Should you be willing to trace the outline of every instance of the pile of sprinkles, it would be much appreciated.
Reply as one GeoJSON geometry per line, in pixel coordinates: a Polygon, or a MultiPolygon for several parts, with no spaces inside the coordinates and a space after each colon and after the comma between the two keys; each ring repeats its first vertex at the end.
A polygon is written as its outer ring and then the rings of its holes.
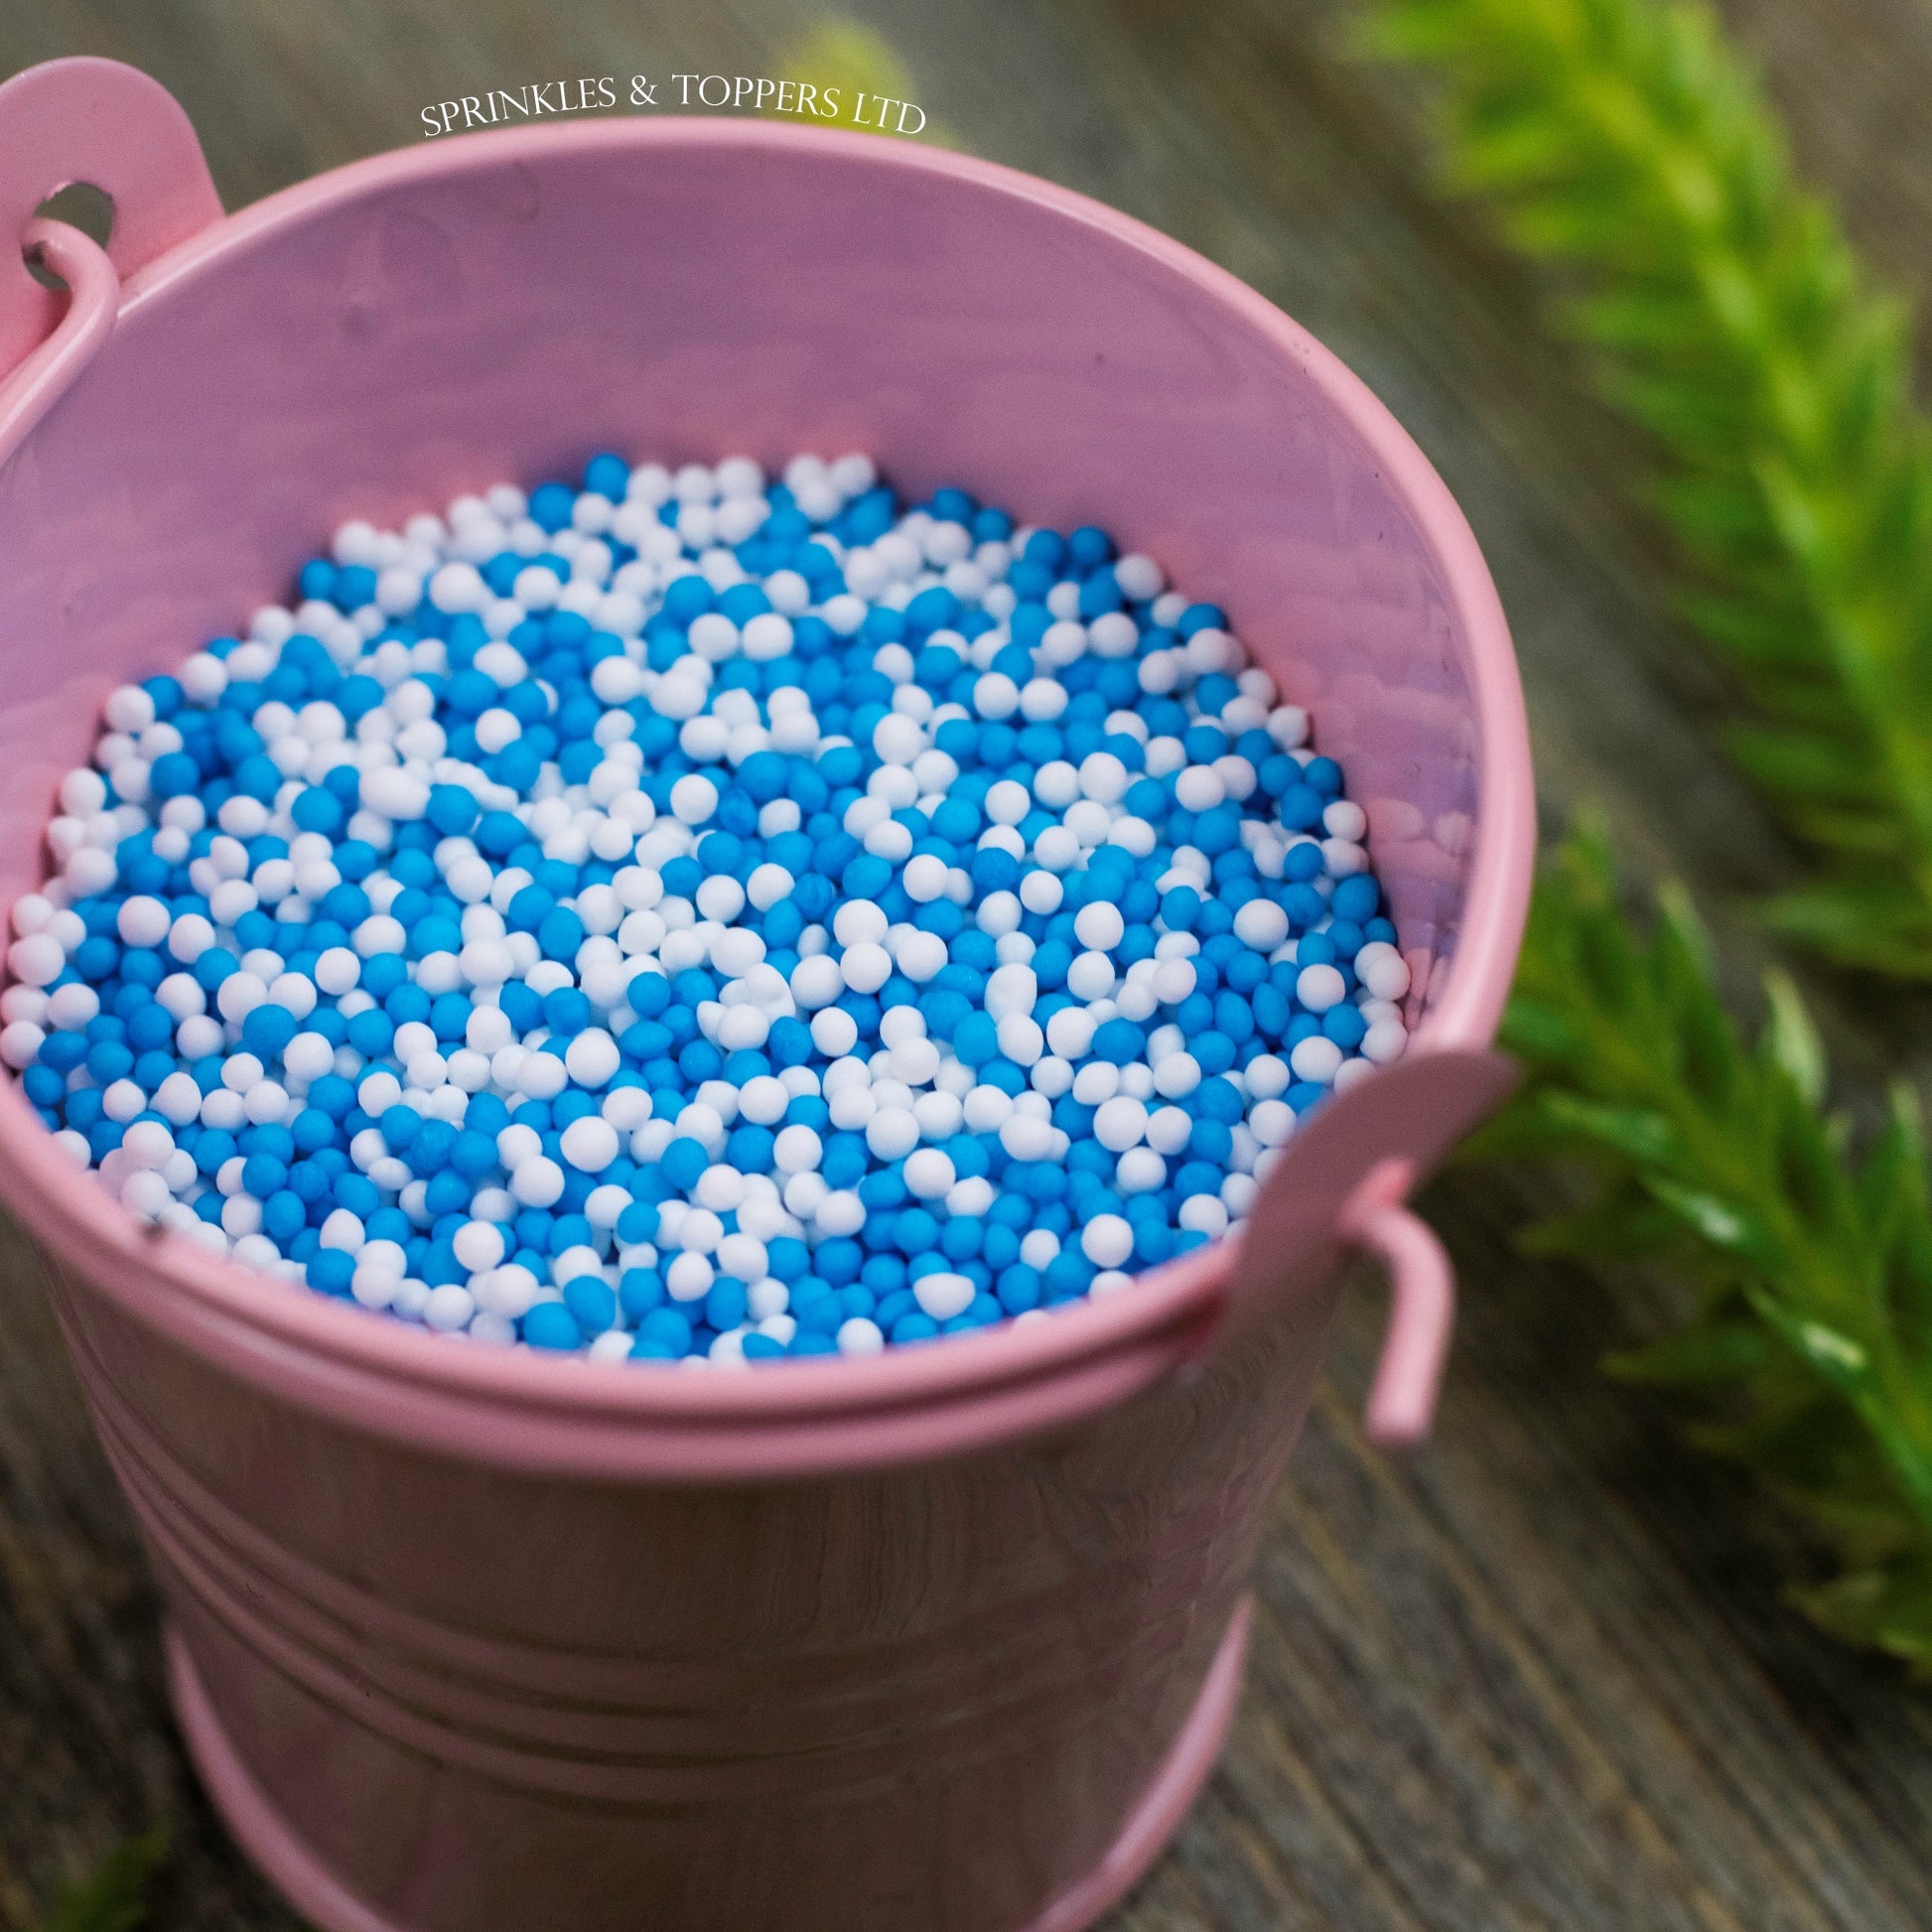
{"type": "Polygon", "coordinates": [[[1408,979],[1339,770],[1212,606],[1190,601],[1098,528],[1035,529],[951,486],[907,507],[864,455],[795,458],[776,483],[747,458],[672,469],[599,454],[578,487],[498,485],[386,533],[355,520],[299,573],[298,596],[163,674],[112,692],[92,759],[61,783],[48,884],[14,903],[0,1052],[50,1131],[135,1216],[298,1285],[483,1343],[710,1364],[880,1351],[1099,1295],[1239,1223],[1301,1114],[1402,1052],[1408,979]]]}

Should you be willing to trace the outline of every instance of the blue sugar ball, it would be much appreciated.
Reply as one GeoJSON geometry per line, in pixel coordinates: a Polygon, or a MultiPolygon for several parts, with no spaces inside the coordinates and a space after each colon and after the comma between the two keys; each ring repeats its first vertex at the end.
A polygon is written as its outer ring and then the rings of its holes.
{"type": "Polygon", "coordinates": [[[592,457],[586,465],[583,478],[585,490],[602,495],[616,502],[623,502],[629,485],[629,471],[621,456],[604,451],[592,457]]]}
{"type": "Polygon", "coordinates": [[[659,1165],[666,1177],[681,1191],[692,1188],[710,1163],[702,1143],[686,1137],[672,1140],[659,1159],[659,1165]]]}
{"type": "Polygon", "coordinates": [[[787,1283],[798,1282],[805,1276],[811,1257],[805,1243],[792,1237],[779,1236],[766,1243],[767,1268],[772,1277],[787,1283]]]}
{"type": "Polygon", "coordinates": [[[521,1329],[523,1339],[533,1347],[553,1350],[572,1351],[582,1346],[584,1337],[581,1327],[567,1306],[560,1302],[536,1304],[522,1318],[521,1329]]]}
{"type": "Polygon", "coordinates": [[[592,1023],[593,1009],[589,999],[577,986],[558,987],[543,998],[542,1007],[543,1022],[554,1034],[568,1036],[580,1033],[592,1023]]]}
{"type": "Polygon", "coordinates": [[[671,1306],[651,1308],[642,1317],[637,1326],[638,1342],[633,1348],[633,1354],[647,1342],[659,1344],[678,1354],[688,1351],[693,1335],[691,1320],[683,1309],[671,1306]]]}
{"type": "Polygon", "coordinates": [[[529,495],[527,514],[545,532],[554,532],[569,526],[574,508],[575,495],[568,484],[558,482],[547,482],[537,486],[529,495]]]}
{"type": "Polygon", "coordinates": [[[1379,908],[1381,897],[1380,888],[1374,878],[1366,873],[1354,873],[1337,881],[1330,898],[1331,909],[1336,918],[1359,922],[1372,917],[1379,908]]]}
{"type": "Polygon", "coordinates": [[[353,1257],[340,1249],[319,1249],[308,1264],[307,1277],[310,1285],[326,1294],[345,1297],[348,1294],[354,1271],[353,1257]]]}
{"type": "Polygon", "coordinates": [[[625,1270],[621,1278],[618,1297],[625,1318],[634,1325],[639,1324],[651,1311],[665,1306],[666,1294],[661,1275],[653,1268],[636,1267],[625,1270]]]}
{"type": "Polygon", "coordinates": [[[430,823],[441,833],[452,836],[468,833],[478,822],[479,810],[475,794],[464,786],[453,784],[436,784],[430,790],[426,815],[430,823]]]}
{"type": "Polygon", "coordinates": [[[610,1328],[617,1319],[619,1295],[599,1277],[583,1274],[571,1280],[564,1288],[564,1305],[584,1334],[599,1334],[610,1328]]]}
{"type": "Polygon", "coordinates": [[[1092,1049],[1096,1056],[1118,1065],[1124,1065],[1139,1057],[1145,1046],[1145,1032],[1138,1024],[1117,1016],[1105,1022],[1093,1035],[1092,1049]]]}
{"type": "Polygon", "coordinates": [[[245,1017],[241,1029],[243,1044],[264,1061],[278,1057],[298,1031],[295,1016],[285,1008],[273,1003],[264,1003],[253,1008],[245,1017]]]}
{"type": "Polygon", "coordinates": [[[721,1332],[735,1327],[745,1320],[747,1310],[747,1292],[745,1284],[726,1275],[716,1278],[703,1300],[706,1322],[721,1332]]]}
{"type": "Polygon", "coordinates": [[[997,1024],[984,1012],[975,1012],[960,1021],[955,1031],[953,1044],[956,1057],[966,1066],[983,1069],[999,1052],[997,1024]]]}

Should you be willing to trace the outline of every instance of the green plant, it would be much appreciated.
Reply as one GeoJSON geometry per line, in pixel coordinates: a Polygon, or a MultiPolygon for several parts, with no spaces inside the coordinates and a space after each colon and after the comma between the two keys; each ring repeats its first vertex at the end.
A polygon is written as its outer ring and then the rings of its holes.
{"type": "Polygon", "coordinates": [[[136,1932],[148,1922],[150,1885],[167,1852],[166,1832],[157,1830],[123,1842],[87,1876],[64,1887],[43,1932],[136,1932]]]}
{"type": "Polygon", "coordinates": [[[1437,150],[1449,186],[1484,202],[1513,245],[1549,271],[1558,325],[1581,345],[1599,394],[1647,433],[1658,459],[1653,499],[1681,554],[1683,613],[1748,695],[1752,717],[1725,732],[1729,753],[1824,862],[1821,878],[1764,907],[1775,928],[1838,961],[1917,981],[1932,978],[1932,440],[1911,402],[1909,334],[1900,306],[1873,290],[1827,206],[1795,185],[1779,126],[1710,10],[1689,0],[1376,0],[1362,20],[1368,50],[1424,68],[1435,79],[1437,150]]]}
{"type": "MultiPolygon", "coordinates": [[[[891,43],[874,31],[848,18],[825,18],[781,61],[781,78],[840,91],[841,111],[835,125],[855,125],[859,101],[903,103],[912,100],[911,76],[891,43]]],[[[905,137],[956,148],[962,145],[946,128],[927,120],[920,129],[912,130],[905,137]]],[[[881,131],[876,116],[863,122],[871,131],[881,131]]],[[[899,133],[894,114],[883,131],[899,133]]]]}
{"type": "Polygon", "coordinates": [[[1697,1286],[1700,1312],[1677,1332],[1610,1364],[1617,1374],[1703,1393],[1715,1414],[1696,1434],[1703,1446],[1748,1464],[1832,1539],[1842,1566],[1832,1582],[1793,1593],[1811,1615],[1840,1635],[1891,1651],[1932,1675],[1932,1189],[1916,1104],[1901,1086],[1862,1161],[1849,1159],[1847,1121],[1824,1108],[1826,1069],[1818,1039],[1791,983],[1775,973],[1767,980],[1768,1013],[1753,1048],[1742,1039],[1715,992],[1706,937],[1682,892],[1666,889],[1652,934],[1641,938],[1620,911],[1605,839],[1587,827],[1560,848],[1541,880],[1502,1039],[1526,1067],[1523,1092],[1466,1150],[1473,1158],[1512,1156],[1577,1163],[1593,1180],[1587,1206],[1532,1230],[1530,1247],[1577,1258],[1658,1262],[1697,1286]]]}

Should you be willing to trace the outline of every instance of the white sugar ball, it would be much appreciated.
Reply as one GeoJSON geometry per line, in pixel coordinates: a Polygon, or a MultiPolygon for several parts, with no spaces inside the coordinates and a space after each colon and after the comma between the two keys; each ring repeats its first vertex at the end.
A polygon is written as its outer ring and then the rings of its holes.
{"type": "MultiPolygon", "coordinates": [[[[565,1177],[562,1168],[547,1157],[539,1154],[522,1162],[510,1176],[509,1188],[517,1201],[526,1206],[543,1208],[553,1205],[564,1191],[565,1177]]],[[[545,1056],[531,1055],[532,1059],[545,1056]]]]}
{"type": "Polygon", "coordinates": [[[667,1292],[674,1301],[686,1302],[698,1300],[708,1293],[716,1278],[716,1272],[710,1260],[704,1254],[688,1250],[675,1255],[664,1270],[664,1279],[667,1292]]]}
{"type": "Polygon", "coordinates": [[[938,898],[946,889],[948,868],[944,860],[934,853],[916,854],[906,862],[900,879],[908,897],[918,903],[926,903],[938,898]]]}
{"type": "Polygon", "coordinates": [[[1155,1091],[1168,1100],[1180,1100],[1198,1087],[1202,1077],[1202,1070],[1197,1060],[1183,1049],[1161,1055],[1153,1068],[1155,1091]]]}
{"type": "Polygon", "coordinates": [[[618,1131],[599,1115],[586,1115],[571,1121],[559,1138],[564,1159],[574,1168],[588,1173],[602,1173],[618,1157],[620,1146],[618,1131]]]}
{"type": "Polygon", "coordinates": [[[995,782],[988,791],[983,805],[987,816],[994,825],[1018,825],[1033,807],[1032,795],[1027,786],[1014,779],[1003,779],[995,782]]]}
{"type": "Polygon", "coordinates": [[[696,826],[707,822],[716,811],[719,800],[718,790],[712,780],[699,773],[689,773],[676,780],[671,789],[671,807],[676,818],[687,825],[696,826]]]}
{"type": "Polygon", "coordinates": [[[893,959],[883,945],[869,941],[847,946],[838,964],[845,986],[861,994],[873,994],[883,987],[893,971],[893,959]]]}
{"type": "Polygon", "coordinates": [[[1218,1196],[1210,1194],[1192,1195],[1182,1202],[1175,1219],[1182,1228],[1207,1234],[1211,1238],[1217,1238],[1226,1232],[1228,1221],[1227,1209],[1218,1196]]]}
{"type": "Polygon", "coordinates": [[[817,954],[799,960],[789,979],[789,989],[796,1004],[808,1011],[829,1006],[841,997],[848,983],[842,962],[826,954],[817,954]]]}
{"type": "Polygon", "coordinates": [[[1340,971],[1331,964],[1317,963],[1302,969],[1297,978],[1296,989],[1298,1001],[1311,1013],[1322,1014],[1341,1003],[1346,996],[1346,986],[1340,971]]]}
{"type": "Polygon", "coordinates": [[[1101,751],[1089,755],[1078,767],[1081,790],[1086,798],[1110,806],[1118,803],[1128,789],[1132,775],[1121,759],[1111,753],[1101,751]]]}
{"type": "Polygon", "coordinates": [[[953,1163],[945,1153],[936,1148],[922,1147],[908,1156],[904,1162],[903,1178],[907,1190],[919,1200],[941,1199],[952,1187],[956,1177],[953,1163]]]}
{"type": "Polygon", "coordinates": [[[295,1035],[283,1050],[283,1063],[290,1076],[296,1080],[312,1083],[328,1074],[333,1068],[336,1050],[326,1035],[317,1032],[306,1032],[295,1035]]]}
{"type": "Polygon", "coordinates": [[[121,1202],[128,1211],[145,1220],[153,1220],[169,1206],[173,1198],[168,1182],[161,1173],[151,1169],[140,1168],[128,1173],[119,1189],[121,1202]]]}
{"type": "Polygon", "coordinates": [[[1133,1228],[1123,1216],[1103,1212],[1088,1221],[1080,1235],[1081,1249],[1088,1260],[1102,1268],[1118,1268],[1131,1258],[1134,1245],[1133,1228]]]}
{"type": "Polygon", "coordinates": [[[881,1353],[886,1345],[884,1333],[870,1317],[854,1316],[842,1323],[835,1336],[841,1354],[857,1357],[875,1356],[881,1353]]]}
{"type": "Polygon", "coordinates": [[[1321,1035],[1315,1035],[1299,1041],[1290,1052],[1290,1066],[1296,1078],[1324,1085],[1331,1082],[1343,1059],[1342,1049],[1332,1040],[1321,1035]]]}
{"type": "Polygon", "coordinates": [[[822,1142],[816,1131],[805,1125],[799,1124],[782,1129],[775,1138],[773,1149],[773,1164],[780,1173],[791,1174],[816,1172],[822,1158],[822,1142]]]}
{"type": "Polygon", "coordinates": [[[1114,991],[1117,977],[1111,957],[1105,951],[1089,950],[1077,955],[1068,969],[1066,979],[1067,990],[1077,999],[1090,1002],[1106,998],[1114,991]]]}
{"type": "Polygon", "coordinates": [[[936,1077],[942,1061],[938,1043],[920,1035],[903,1039],[890,1050],[889,1065],[892,1076],[909,1088],[916,1088],[927,1085],[936,1077]]]}
{"type": "Polygon", "coordinates": [[[833,935],[841,946],[851,946],[864,942],[878,943],[885,939],[890,928],[890,923],[881,907],[871,900],[853,899],[842,902],[835,911],[832,923],[833,935]]]}
{"type": "Polygon", "coordinates": [[[842,1009],[827,1006],[813,1016],[810,1029],[814,1043],[820,1052],[835,1058],[850,1052],[857,1041],[858,1030],[856,1019],[842,1009]]]}
{"type": "Polygon", "coordinates": [[[477,1312],[475,1297],[462,1284],[446,1283],[431,1289],[422,1309],[421,1317],[427,1326],[445,1332],[454,1332],[468,1327],[477,1312]]]}
{"type": "Polygon", "coordinates": [[[971,1279],[962,1274],[937,1271],[922,1277],[912,1285],[912,1292],[922,1311],[936,1322],[944,1322],[964,1313],[971,1305],[976,1292],[971,1279]]]}
{"type": "Polygon", "coordinates": [[[579,1085],[594,1090],[605,1086],[619,1070],[621,1063],[621,1054],[617,1042],[607,1031],[591,1027],[573,1037],[565,1053],[565,1066],[570,1078],[579,1085]]]}
{"type": "Polygon", "coordinates": [[[1021,1067],[1033,1067],[1040,1058],[1044,1049],[1044,1032],[1030,1014],[1013,1013],[998,1022],[996,1036],[1000,1052],[1021,1067]]]}
{"type": "Polygon", "coordinates": [[[1037,980],[1032,966],[1014,960],[997,967],[989,977],[984,998],[985,1010],[997,1023],[1015,1015],[1031,1015],[1037,998],[1037,980]]]}
{"type": "Polygon", "coordinates": [[[1279,1056],[1263,1052],[1250,1061],[1242,1071],[1249,1093],[1258,1100],[1278,1098],[1291,1083],[1290,1069],[1279,1056]]]}
{"type": "Polygon", "coordinates": [[[1140,1143],[1145,1135],[1148,1123],[1148,1112],[1142,1101],[1126,1095],[1119,1095],[1099,1103],[1093,1121],[1094,1139],[1110,1152],[1120,1153],[1140,1143]]]}
{"type": "Polygon", "coordinates": [[[919,1144],[920,1133],[917,1121],[909,1107],[882,1107],[867,1124],[864,1131],[869,1150],[881,1161],[890,1162],[904,1159],[919,1144]]]}
{"type": "Polygon", "coordinates": [[[1083,946],[1098,951],[1110,951],[1120,944],[1125,932],[1125,921],[1117,905],[1105,900],[1094,900],[1082,906],[1076,914],[1074,924],[1075,934],[1083,946]]]}
{"type": "Polygon", "coordinates": [[[1283,907],[1268,898],[1259,897],[1250,899],[1236,909],[1233,919],[1233,934],[1245,945],[1258,952],[1272,952],[1286,941],[1290,928],[1289,915],[1283,907]]]}
{"type": "Polygon", "coordinates": [[[1412,973],[1397,948],[1384,941],[1371,941],[1356,954],[1354,965],[1357,976],[1366,992],[1375,1000],[1399,1001],[1410,989],[1412,973]]]}
{"type": "Polygon", "coordinates": [[[755,868],[747,884],[747,898],[757,909],[765,910],[785,897],[793,889],[795,883],[790,872],[781,866],[767,862],[755,868]]]}
{"type": "Polygon", "coordinates": [[[1407,1030],[1398,1018],[1378,1021],[1369,1027],[1359,1048],[1363,1058],[1376,1064],[1385,1064],[1400,1058],[1406,1048],[1408,1036],[1407,1030]]]}
{"type": "Polygon", "coordinates": [[[915,985],[923,985],[936,976],[948,963],[948,945],[938,934],[922,930],[914,930],[905,936],[899,945],[897,962],[900,972],[915,985]]]}
{"type": "Polygon", "coordinates": [[[129,1165],[137,1169],[160,1170],[176,1150],[174,1137],[167,1127],[157,1122],[137,1120],[127,1129],[121,1144],[129,1165]]]}
{"type": "Polygon", "coordinates": [[[973,706],[980,716],[992,721],[1003,721],[1011,717],[1021,707],[1021,690],[1012,678],[1001,672],[990,671],[977,678],[973,688],[973,706]]]}
{"type": "Polygon", "coordinates": [[[1058,909],[1064,898],[1064,886],[1054,872],[1036,867],[1023,877],[1019,890],[1020,902],[1027,911],[1049,916],[1058,909]]]}
{"type": "MultiPolygon", "coordinates": [[[[83,1028],[99,1015],[100,1007],[99,994],[85,983],[70,982],[56,988],[46,997],[45,1022],[56,1030],[74,1030],[83,1028]]],[[[180,1009],[163,996],[163,990],[169,987],[171,980],[188,976],[169,976],[156,991],[156,999],[178,1020],[203,1009],[205,1003],[198,997],[191,1001],[183,994],[180,1009]]],[[[190,980],[196,996],[201,989],[190,980]]]]}
{"type": "Polygon", "coordinates": [[[473,1219],[457,1231],[452,1242],[453,1251],[459,1264],[475,1273],[497,1268],[505,1258],[505,1240],[501,1229],[489,1222],[473,1219]]]}
{"type": "Polygon", "coordinates": [[[125,944],[140,947],[157,947],[168,937],[173,920],[167,905],[159,898],[144,895],[127,898],[119,908],[116,922],[119,935],[125,944]]]}
{"type": "Polygon", "coordinates": [[[0,1030],[0,1061],[17,1070],[33,1065],[37,1059],[46,1036],[42,1028],[34,1022],[19,1019],[0,1030]]]}

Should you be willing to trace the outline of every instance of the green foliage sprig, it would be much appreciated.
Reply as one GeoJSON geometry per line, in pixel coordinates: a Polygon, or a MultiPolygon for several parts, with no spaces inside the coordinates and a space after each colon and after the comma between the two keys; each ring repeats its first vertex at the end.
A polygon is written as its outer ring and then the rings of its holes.
{"type": "Polygon", "coordinates": [[[87,1876],[64,1887],[44,1932],[138,1932],[149,1920],[149,1897],[152,1881],[168,1851],[167,1833],[157,1830],[119,1844],[87,1876]]]}
{"type": "MultiPolygon", "coordinates": [[[[822,18],[782,60],[779,71],[785,80],[840,89],[840,113],[830,125],[865,125],[869,131],[900,132],[895,125],[880,130],[875,116],[862,123],[854,119],[860,100],[906,102],[914,98],[909,71],[890,41],[857,21],[840,17],[822,18]]],[[[921,128],[901,137],[956,149],[963,145],[950,130],[928,119],[921,128]]]]}
{"type": "Polygon", "coordinates": [[[1900,307],[1872,289],[1826,205],[1795,186],[1778,124],[1711,12],[1690,0],[1377,0],[1363,21],[1370,50],[1424,68],[1437,81],[1437,143],[1448,183],[1489,205],[1513,246],[1554,272],[1559,325],[1584,346],[1599,394],[1648,433],[1660,460],[1654,497],[1686,566],[1681,608],[1750,696],[1755,717],[1725,734],[1729,752],[1788,822],[1827,861],[1822,879],[1764,908],[1777,929],[1841,962],[1915,980],[1932,979],[1932,438],[1911,403],[1909,337],[1900,307]]]}
{"type": "Polygon", "coordinates": [[[1549,1254],[1659,1262],[1699,1287],[1701,1312],[1677,1333],[1611,1364],[1623,1376],[1695,1390],[1714,1400],[1715,1417],[1698,1432],[1704,1446],[1749,1464],[1832,1539],[1842,1567],[1831,1583],[1795,1593],[1813,1617],[1842,1636],[1891,1651],[1932,1676],[1932,1187],[1917,1110],[1907,1089],[1892,1092],[1887,1119],[1861,1162],[1849,1160],[1847,1122],[1824,1109],[1826,1067],[1817,1037],[1788,980],[1768,980],[1768,1018],[1751,1047],[1728,1020],[1714,986],[1706,937],[1683,894],[1667,890],[1651,936],[1637,936],[1619,908],[1605,839],[1587,829],[1560,848],[1540,884],[1502,1040],[1526,1066],[1522,1095],[1469,1146],[1470,1154],[1574,1160],[1594,1178],[1587,1206],[1533,1230],[1529,1244],[1549,1254]]]}

